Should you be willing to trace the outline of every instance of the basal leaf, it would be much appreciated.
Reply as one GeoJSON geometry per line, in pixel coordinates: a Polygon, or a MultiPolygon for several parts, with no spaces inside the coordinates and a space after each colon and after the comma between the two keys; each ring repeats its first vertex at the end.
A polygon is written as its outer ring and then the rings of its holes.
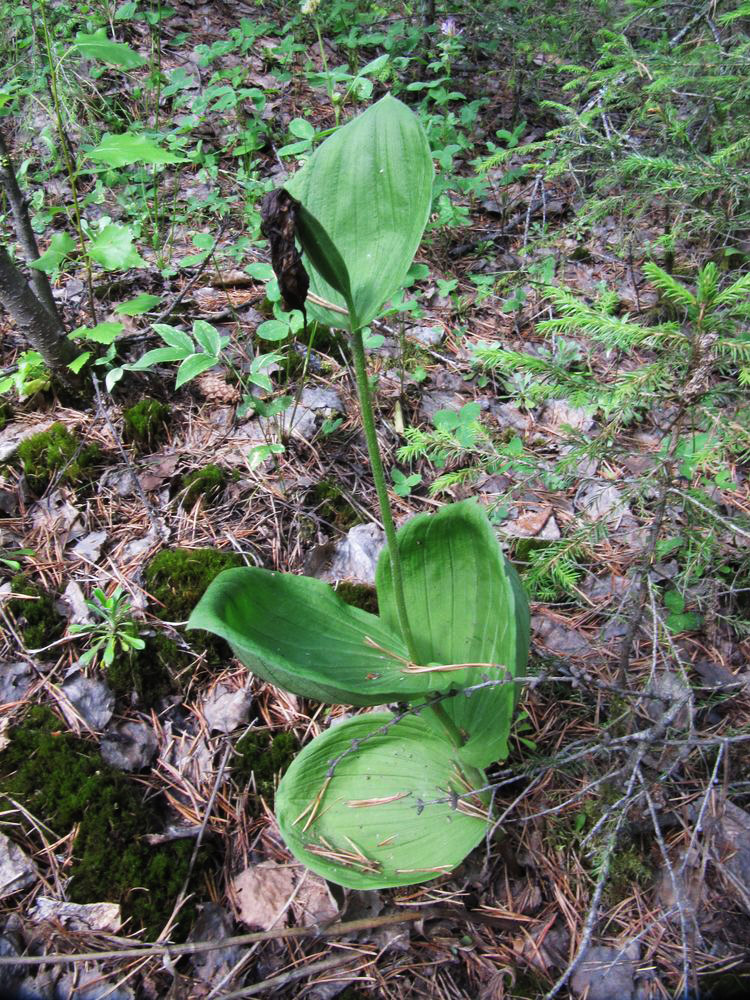
{"type": "MultiPolygon", "coordinates": [[[[446,506],[433,515],[419,514],[402,527],[397,536],[404,580],[406,608],[421,664],[480,664],[463,669],[437,673],[458,689],[479,683],[485,678],[501,680],[507,668],[513,676],[524,670],[528,656],[529,628],[528,606],[515,570],[505,559],[486,515],[473,500],[446,506]]],[[[516,685],[508,684],[486,689],[472,697],[458,696],[444,702],[445,709],[468,739],[461,751],[462,758],[481,768],[506,754],[512,714],[517,698],[516,685]]],[[[386,627],[399,630],[388,552],[384,550],[378,563],[376,581],[381,616],[386,627]]]]}
{"type": "Polygon", "coordinates": [[[351,888],[371,889],[420,883],[452,871],[481,840],[487,829],[486,804],[479,795],[464,794],[484,781],[483,774],[458,762],[449,743],[435,733],[419,719],[410,715],[383,733],[378,731],[393,718],[389,713],[368,713],[334,726],[306,746],[285,773],[275,798],[279,827],[290,850],[302,863],[329,880],[351,888]],[[350,748],[354,739],[360,742],[357,750],[338,760],[331,773],[331,762],[350,748]]]}
{"type": "Polygon", "coordinates": [[[63,261],[75,248],[75,242],[67,232],[59,232],[52,235],[48,249],[36,260],[31,262],[29,266],[35,269],[40,270],[48,274],[52,274],[58,271],[63,261]]]}
{"type": "Polygon", "coordinates": [[[74,46],[84,57],[96,60],[127,69],[143,66],[147,61],[125,43],[116,42],[108,38],[104,29],[100,29],[97,33],[89,34],[79,32],[76,36],[74,46]]]}
{"type": "Polygon", "coordinates": [[[185,158],[164,149],[156,143],[143,135],[126,132],[118,135],[106,134],[95,148],[89,151],[87,155],[90,159],[114,168],[139,163],[151,164],[172,163],[182,162],[185,158]]]}
{"type": "MultiPolygon", "coordinates": [[[[431,201],[433,170],[427,139],[416,116],[401,102],[388,95],[327,138],[285,187],[323,227],[345,264],[350,280],[353,305],[357,324],[364,325],[374,318],[388,299],[398,290],[409,268],[427,222],[431,201]]],[[[316,268],[315,261],[308,257],[311,284],[310,291],[327,301],[347,309],[346,297],[316,268]]],[[[348,319],[340,313],[310,304],[309,313],[329,326],[349,328],[348,319]]]]}
{"type": "Polygon", "coordinates": [[[413,674],[406,667],[407,651],[397,629],[387,626],[378,617],[346,604],[328,584],[313,578],[272,572],[253,567],[227,570],[213,581],[190,617],[187,628],[203,628],[228,640],[238,658],[252,671],[280,687],[303,696],[329,702],[364,706],[422,697],[433,689],[447,687],[445,675],[413,674]]]}

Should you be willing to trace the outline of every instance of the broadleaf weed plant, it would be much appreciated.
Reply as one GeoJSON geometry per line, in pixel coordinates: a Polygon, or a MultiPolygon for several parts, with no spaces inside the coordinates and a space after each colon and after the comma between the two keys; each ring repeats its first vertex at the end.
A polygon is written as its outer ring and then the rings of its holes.
{"type": "Polygon", "coordinates": [[[145,649],[145,642],[138,635],[138,628],[132,616],[132,607],[129,597],[121,586],[117,586],[111,595],[107,596],[99,587],[94,590],[93,600],[85,600],[86,606],[97,620],[87,624],[70,626],[70,634],[87,640],[88,648],[79,659],[79,663],[83,666],[94,664],[101,658],[104,667],[111,667],[118,652],[128,655],[134,651],[145,649]]]}

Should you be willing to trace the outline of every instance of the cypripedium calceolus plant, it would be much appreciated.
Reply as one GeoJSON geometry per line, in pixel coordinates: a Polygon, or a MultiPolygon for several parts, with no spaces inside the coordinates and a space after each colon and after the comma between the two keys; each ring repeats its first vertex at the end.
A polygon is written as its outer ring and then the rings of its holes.
{"type": "Polygon", "coordinates": [[[433,171],[428,143],[418,120],[405,105],[388,95],[329,137],[282,190],[267,201],[265,225],[282,292],[291,304],[302,298],[309,317],[350,334],[363,424],[386,537],[376,574],[378,616],[346,604],[330,586],[320,580],[249,567],[225,571],[212,583],[191,615],[188,626],[225,637],[240,660],[260,677],[295,694],[333,704],[381,706],[396,702],[401,710],[367,712],[332,727],[308,743],[281,780],[276,799],[277,820],[290,851],[304,864],[327,879],[346,886],[370,889],[424,882],[450,871],[484,838],[490,816],[483,769],[505,755],[518,689],[512,677],[524,674],[529,644],[529,609],[517,575],[505,559],[486,515],[473,500],[449,505],[432,515],[419,514],[395,531],[377,441],[361,331],[401,286],[420,242],[430,212],[433,171]]]}

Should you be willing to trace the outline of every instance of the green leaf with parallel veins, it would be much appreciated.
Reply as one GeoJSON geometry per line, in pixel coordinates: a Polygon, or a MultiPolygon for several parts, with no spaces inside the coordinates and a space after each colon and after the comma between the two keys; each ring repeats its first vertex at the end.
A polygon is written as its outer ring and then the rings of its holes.
{"type": "Polygon", "coordinates": [[[126,44],[113,41],[108,38],[104,29],[100,29],[97,33],[89,34],[79,32],[76,36],[74,46],[84,57],[122,67],[127,69],[140,67],[146,64],[146,60],[126,44]]]}
{"type": "Polygon", "coordinates": [[[178,369],[176,377],[175,388],[179,388],[201,374],[216,366],[218,362],[218,358],[208,354],[202,353],[191,355],[184,359],[178,369]]]}
{"type": "Polygon", "coordinates": [[[387,626],[376,616],[346,604],[328,584],[316,579],[250,567],[223,571],[212,583],[189,618],[188,629],[203,628],[228,640],[236,655],[252,672],[295,694],[328,702],[365,706],[423,697],[431,690],[449,687],[444,675],[414,674],[405,669],[407,650],[396,628],[387,626]]]}
{"type": "Polygon", "coordinates": [[[385,713],[368,713],[333,726],[306,746],[287,770],[276,794],[276,811],[281,833],[295,857],[324,878],[351,888],[370,889],[407,885],[426,881],[451,872],[482,839],[487,831],[486,804],[478,794],[463,794],[484,781],[484,774],[459,763],[450,744],[425,725],[420,718],[408,716],[384,733],[378,731],[394,717],[385,713]],[[340,759],[331,770],[331,761],[352,747],[352,741],[360,741],[355,751],[340,759]]]}
{"type": "Polygon", "coordinates": [[[120,167],[137,163],[156,164],[184,162],[185,157],[171,153],[143,135],[125,132],[119,135],[106,134],[95,148],[89,151],[87,155],[90,159],[114,168],[120,167]]]}
{"type": "MultiPolygon", "coordinates": [[[[398,290],[411,264],[428,218],[431,202],[433,170],[427,139],[416,116],[401,102],[388,95],[326,139],[305,164],[285,186],[322,227],[348,272],[355,323],[361,327],[374,318],[388,299],[398,290]]],[[[306,251],[311,293],[348,310],[346,298],[316,265],[315,259],[306,251]]],[[[333,327],[351,328],[347,317],[338,312],[308,303],[308,312],[315,318],[333,327]]]]}
{"type": "MultiPolygon", "coordinates": [[[[404,582],[406,608],[421,664],[481,664],[461,670],[436,673],[455,688],[465,688],[486,679],[502,680],[506,669],[514,676],[525,671],[529,642],[529,608],[516,572],[504,557],[487,516],[474,500],[448,505],[432,515],[419,514],[402,526],[397,535],[404,582]]],[[[513,683],[488,688],[470,698],[457,696],[444,702],[444,709],[469,739],[460,752],[463,759],[480,768],[507,754],[507,741],[518,691],[513,683]]],[[[399,629],[387,548],[378,561],[376,583],[381,617],[387,628],[399,629]]]]}

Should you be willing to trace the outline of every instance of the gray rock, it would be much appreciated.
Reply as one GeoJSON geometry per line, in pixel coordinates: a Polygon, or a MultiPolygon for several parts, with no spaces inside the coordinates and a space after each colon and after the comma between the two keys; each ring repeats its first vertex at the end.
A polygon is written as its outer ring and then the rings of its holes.
{"type": "MultiPolygon", "coordinates": [[[[0,966],[0,995],[4,996],[7,994],[14,995],[11,991],[15,990],[23,974],[21,967],[8,966],[0,966]]],[[[19,954],[19,949],[10,936],[4,934],[0,936],[0,957],[5,958],[11,958],[15,959],[19,954]]]]}
{"type": "Polygon", "coordinates": [[[22,441],[38,433],[48,430],[54,421],[48,419],[30,426],[16,423],[9,423],[0,433],[0,462],[7,461],[15,452],[22,441]]]}
{"type": "Polygon", "coordinates": [[[32,862],[20,848],[4,834],[0,833],[0,898],[5,898],[33,884],[37,877],[37,872],[32,862]]]}
{"type": "Polygon", "coordinates": [[[546,402],[541,415],[542,422],[548,426],[558,428],[564,426],[569,426],[576,430],[584,433],[590,431],[593,427],[595,422],[586,408],[574,407],[564,400],[554,399],[546,402]]]}
{"type": "Polygon", "coordinates": [[[588,1000],[633,1000],[635,991],[635,977],[640,954],[640,946],[635,942],[623,949],[620,955],[620,949],[611,947],[595,946],[589,948],[582,962],[571,978],[570,985],[573,993],[580,996],[585,993],[588,1000]]]}
{"type": "Polygon", "coordinates": [[[79,976],[67,973],[62,977],[58,983],[54,1000],[99,1000],[134,1000],[135,995],[129,986],[118,985],[109,980],[104,978],[101,972],[94,969],[79,976]]]}
{"type": "Polygon", "coordinates": [[[406,337],[428,348],[438,346],[443,340],[445,335],[444,331],[441,327],[433,326],[418,326],[406,330],[406,337]]]}
{"type": "Polygon", "coordinates": [[[344,581],[373,585],[375,580],[375,571],[379,555],[385,543],[385,536],[383,530],[375,524],[355,525],[344,538],[312,549],[305,561],[305,573],[331,583],[344,581]]]}
{"type": "Polygon", "coordinates": [[[74,672],[67,677],[62,686],[62,691],[90,728],[96,731],[103,731],[111,719],[114,711],[115,698],[110,688],[104,681],[85,677],[78,669],[74,667],[74,672]]]}
{"type": "Polygon", "coordinates": [[[0,661],[0,705],[21,701],[33,683],[33,673],[31,668],[25,661],[0,661]]]}
{"type": "Polygon", "coordinates": [[[101,740],[100,749],[103,760],[110,766],[116,769],[131,772],[140,771],[151,764],[157,748],[157,740],[151,727],[143,722],[125,721],[110,728],[101,740]]]}
{"type": "Polygon", "coordinates": [[[613,484],[602,481],[590,483],[577,493],[576,500],[576,508],[593,520],[605,519],[609,522],[620,521],[625,514],[629,513],[628,507],[622,501],[618,490],[613,484]]]}
{"type": "Polygon", "coordinates": [[[713,837],[719,867],[745,911],[750,913],[750,814],[727,800],[722,813],[713,826],[713,837]]]}

